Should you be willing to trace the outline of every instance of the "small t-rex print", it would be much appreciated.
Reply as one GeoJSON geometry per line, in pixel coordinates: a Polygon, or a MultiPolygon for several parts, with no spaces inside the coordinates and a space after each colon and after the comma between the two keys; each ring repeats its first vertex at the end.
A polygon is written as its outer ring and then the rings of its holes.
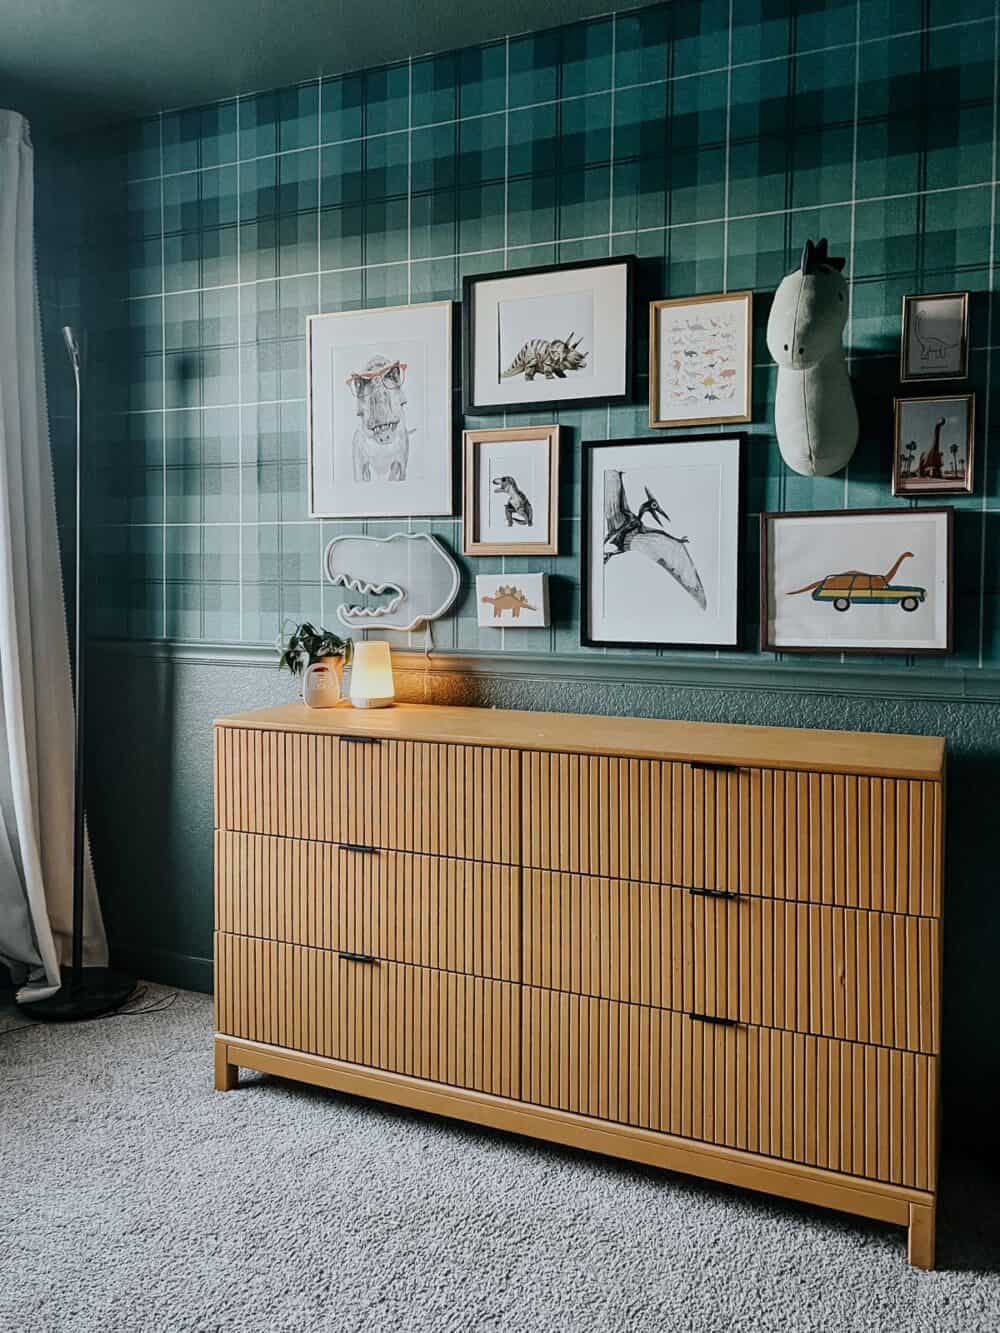
{"type": "Polygon", "coordinates": [[[505,475],[493,479],[494,493],[505,495],[504,512],[508,527],[516,525],[531,526],[533,519],[533,508],[526,495],[518,486],[514,477],[505,475]]]}

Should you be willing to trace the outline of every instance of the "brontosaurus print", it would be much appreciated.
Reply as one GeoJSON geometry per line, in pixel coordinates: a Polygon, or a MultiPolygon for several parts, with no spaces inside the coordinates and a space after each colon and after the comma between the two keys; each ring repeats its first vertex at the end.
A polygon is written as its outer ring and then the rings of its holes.
{"type": "Polygon", "coordinates": [[[921,347],[920,359],[922,362],[943,360],[957,346],[957,342],[947,342],[928,331],[926,327],[924,311],[918,311],[914,321],[914,334],[921,347]]]}

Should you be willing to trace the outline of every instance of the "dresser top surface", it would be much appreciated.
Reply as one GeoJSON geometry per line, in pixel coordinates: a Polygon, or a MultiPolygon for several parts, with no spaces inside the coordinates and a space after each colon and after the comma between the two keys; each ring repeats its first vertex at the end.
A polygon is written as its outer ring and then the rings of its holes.
{"type": "Polygon", "coordinates": [[[217,719],[217,726],[254,729],[365,736],[386,739],[491,745],[521,749],[695,761],[720,764],[940,780],[944,774],[945,741],[938,737],[784,728],[435,705],[401,704],[378,710],[357,710],[343,704],[331,709],[311,709],[299,702],[246,712],[217,719]]]}

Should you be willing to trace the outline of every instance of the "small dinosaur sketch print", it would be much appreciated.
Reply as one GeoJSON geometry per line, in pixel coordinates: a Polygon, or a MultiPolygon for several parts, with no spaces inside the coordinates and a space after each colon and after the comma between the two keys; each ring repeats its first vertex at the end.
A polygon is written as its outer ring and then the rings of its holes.
{"type": "Polygon", "coordinates": [[[364,367],[353,371],[346,379],[347,386],[356,401],[356,414],[359,419],[352,444],[354,480],[360,482],[405,481],[407,476],[412,431],[407,427],[405,382],[407,362],[378,355],[369,359],[364,367]]]}
{"type": "Polygon", "coordinates": [[[914,322],[914,335],[920,346],[920,361],[925,364],[943,361],[959,346],[958,339],[950,342],[930,332],[926,315],[924,311],[918,309],[914,322]]]}
{"type": "Polygon", "coordinates": [[[494,494],[505,496],[504,513],[508,528],[518,525],[531,526],[533,519],[533,508],[530,501],[513,476],[505,475],[493,478],[492,482],[494,494]]]}

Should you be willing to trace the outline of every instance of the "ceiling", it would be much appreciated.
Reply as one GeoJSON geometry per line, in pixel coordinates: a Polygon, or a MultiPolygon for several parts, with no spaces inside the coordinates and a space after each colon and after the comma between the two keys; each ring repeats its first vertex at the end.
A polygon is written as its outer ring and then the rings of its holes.
{"type": "Polygon", "coordinates": [[[382,0],[372,6],[356,0],[0,0],[0,104],[26,113],[38,131],[67,132],[252,91],[278,87],[321,75],[330,75],[548,27],[609,11],[609,0],[473,0],[382,0]]]}

